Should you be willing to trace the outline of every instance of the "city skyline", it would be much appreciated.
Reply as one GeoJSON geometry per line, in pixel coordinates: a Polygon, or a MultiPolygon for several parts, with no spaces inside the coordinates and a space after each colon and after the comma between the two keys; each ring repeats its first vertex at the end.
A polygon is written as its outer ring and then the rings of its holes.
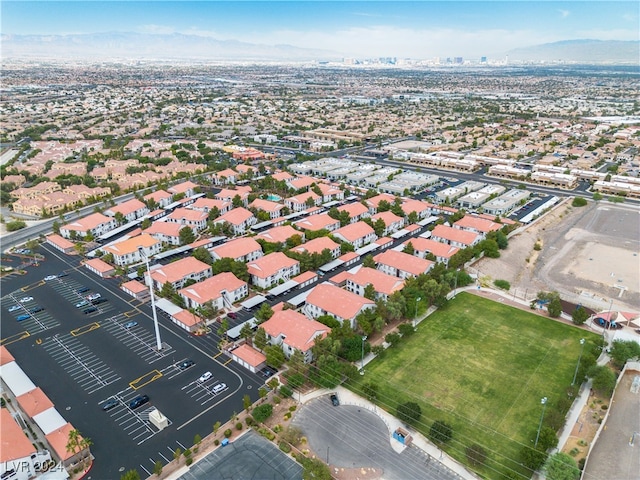
{"type": "Polygon", "coordinates": [[[420,58],[439,56],[456,56],[473,57],[502,55],[512,49],[560,41],[580,39],[613,40],[638,40],[638,11],[636,2],[601,2],[597,1],[539,2],[514,1],[504,2],[470,1],[381,2],[259,1],[200,1],[106,2],[99,1],[57,2],[7,1],[2,6],[2,33],[9,35],[61,35],[129,32],[147,34],[180,34],[266,45],[288,45],[309,49],[319,49],[344,56],[367,57],[386,56],[420,58]]]}

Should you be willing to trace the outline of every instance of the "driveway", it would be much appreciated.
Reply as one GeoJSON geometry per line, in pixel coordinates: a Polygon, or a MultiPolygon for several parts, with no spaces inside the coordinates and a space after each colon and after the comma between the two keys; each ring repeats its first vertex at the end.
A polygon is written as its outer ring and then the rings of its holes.
{"type": "Polygon", "coordinates": [[[459,479],[458,475],[425,452],[414,446],[404,449],[400,454],[391,447],[391,433],[385,421],[373,412],[355,405],[341,405],[336,407],[332,405],[328,395],[312,400],[305,404],[295,416],[293,424],[302,430],[308,440],[310,449],[332,467],[343,468],[374,468],[382,470],[384,480],[407,480],[412,479],[421,480],[432,479],[436,480],[459,479]]]}

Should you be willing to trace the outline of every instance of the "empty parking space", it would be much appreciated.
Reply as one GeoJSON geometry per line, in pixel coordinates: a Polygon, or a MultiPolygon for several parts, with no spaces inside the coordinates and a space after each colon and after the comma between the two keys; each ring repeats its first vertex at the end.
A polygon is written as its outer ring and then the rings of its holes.
{"type": "MultiPolygon", "coordinates": [[[[155,334],[142,327],[136,319],[136,315],[117,314],[119,315],[108,318],[102,322],[102,327],[119,341],[132,350],[146,362],[150,364],[174,354],[174,349],[167,342],[162,342],[162,350],[158,351],[155,334]]],[[[140,316],[141,321],[145,321],[142,316],[140,316]]]]}
{"type": "Polygon", "coordinates": [[[56,362],[63,368],[66,373],[86,391],[90,394],[106,386],[119,380],[120,378],[115,372],[94,354],[76,338],[69,334],[57,335],[48,339],[43,342],[43,347],[56,362]]]}
{"type": "Polygon", "coordinates": [[[90,309],[85,315],[90,318],[106,314],[116,309],[106,297],[99,296],[98,303],[92,303],[87,297],[97,294],[96,292],[75,280],[65,277],[59,277],[46,282],[47,286],[52,288],[82,314],[85,310],[90,309]]]}
{"type": "MultiPolygon", "coordinates": [[[[149,420],[149,415],[156,408],[153,404],[152,399],[136,408],[132,408],[131,403],[141,394],[132,388],[128,388],[99,402],[100,407],[103,409],[107,408],[108,402],[113,402],[114,406],[110,407],[106,412],[119,428],[120,427],[130,437],[132,441],[138,445],[142,444],[160,431],[149,420]]],[[[168,426],[173,423],[168,418],[168,426]]]]}
{"type": "Polygon", "coordinates": [[[226,384],[212,375],[209,379],[197,379],[183,386],[181,391],[183,391],[201,405],[204,405],[215,400],[224,394],[229,388],[226,384]]]}

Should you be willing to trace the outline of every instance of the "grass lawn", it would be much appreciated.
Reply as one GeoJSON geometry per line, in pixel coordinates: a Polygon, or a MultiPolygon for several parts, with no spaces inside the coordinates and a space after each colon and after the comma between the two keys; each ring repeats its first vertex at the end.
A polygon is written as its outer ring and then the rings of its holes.
{"type": "Polygon", "coordinates": [[[410,401],[420,404],[422,415],[418,428],[425,436],[434,420],[443,420],[453,426],[453,439],[444,448],[451,456],[466,464],[465,448],[478,443],[489,453],[486,465],[476,470],[484,478],[501,479],[510,472],[520,473],[512,478],[530,478],[530,473],[519,464],[518,457],[523,445],[533,446],[542,411],[541,398],[548,397],[547,412],[560,397],[565,396],[573,378],[580,350],[580,338],[586,338],[589,343],[597,343],[599,336],[534,314],[466,293],[460,293],[455,299],[420,323],[416,334],[386,351],[383,356],[367,365],[365,375],[355,380],[349,387],[360,393],[363,383],[378,384],[378,404],[395,415],[396,405],[410,401]]]}

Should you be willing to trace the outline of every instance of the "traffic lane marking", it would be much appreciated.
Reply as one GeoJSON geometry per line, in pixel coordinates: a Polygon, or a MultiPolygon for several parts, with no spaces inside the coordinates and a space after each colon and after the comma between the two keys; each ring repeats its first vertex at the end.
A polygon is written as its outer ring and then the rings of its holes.
{"type": "Polygon", "coordinates": [[[0,340],[0,345],[4,346],[21,340],[27,338],[32,335],[27,331],[24,331],[24,332],[13,335],[0,340]]]}
{"type": "Polygon", "coordinates": [[[100,324],[96,322],[94,322],[87,325],[75,329],[70,332],[72,336],[79,336],[94,330],[100,328],[100,324]]]}

